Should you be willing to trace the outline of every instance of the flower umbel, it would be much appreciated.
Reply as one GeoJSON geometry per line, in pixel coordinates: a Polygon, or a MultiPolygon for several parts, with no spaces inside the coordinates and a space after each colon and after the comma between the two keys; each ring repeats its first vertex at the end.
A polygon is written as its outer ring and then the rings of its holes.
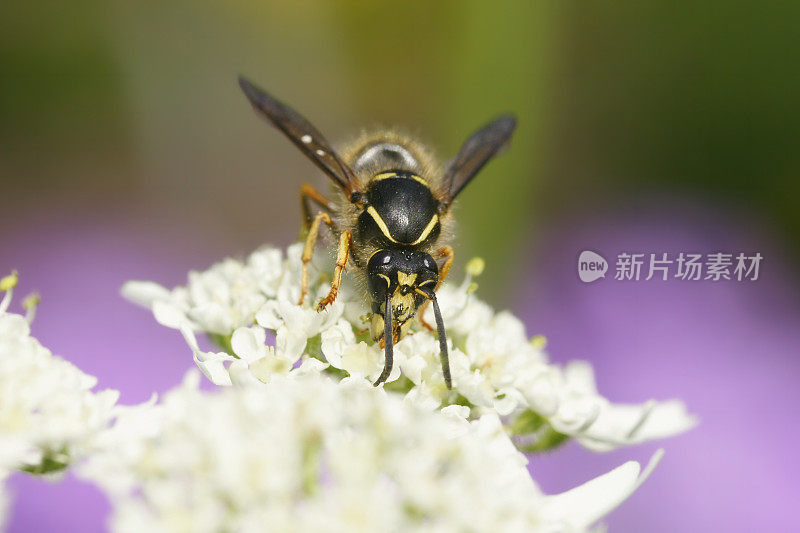
{"type": "MultiPolygon", "coordinates": [[[[521,321],[509,312],[497,312],[476,297],[474,278],[484,269],[483,261],[470,261],[465,279],[460,285],[446,284],[437,292],[447,331],[454,391],[445,389],[439,357],[439,345],[434,333],[417,324],[394,347],[395,364],[385,389],[404,394],[409,401],[432,410],[462,404],[469,419],[475,420],[488,413],[499,415],[521,449],[532,451],[549,449],[572,437],[589,449],[602,450],[682,433],[697,423],[680,401],[648,401],[638,405],[614,405],[597,393],[591,366],[584,362],[572,362],[563,368],[549,363],[542,337],[529,338],[521,321]]],[[[285,254],[274,248],[260,248],[243,261],[227,259],[205,272],[191,272],[187,286],[169,290],[150,282],[128,282],[123,288],[123,295],[152,309],[159,323],[182,331],[200,368],[215,384],[226,385],[254,380],[266,383],[272,375],[319,371],[337,377],[367,378],[374,381],[383,367],[383,350],[362,332],[368,325],[365,298],[346,281],[335,303],[322,312],[296,305],[300,289],[300,244],[290,246],[285,254]],[[203,331],[223,349],[219,352],[201,351],[195,335],[203,331]]],[[[311,295],[327,294],[325,257],[319,254],[312,265],[311,295]]],[[[426,322],[433,323],[432,310],[427,309],[426,322]]]]}
{"type": "Polygon", "coordinates": [[[117,391],[107,390],[95,393],[91,391],[97,379],[82,372],[72,364],[54,355],[30,335],[30,323],[35,305],[27,303],[28,317],[8,312],[13,289],[16,284],[16,275],[4,278],[0,284],[6,292],[0,306],[0,479],[5,471],[19,469],[36,474],[60,471],[72,462],[90,452],[97,436],[110,423],[113,407],[118,397],[117,391]]]}
{"type": "MultiPolygon", "coordinates": [[[[596,451],[682,432],[694,423],[681,402],[646,402],[641,405],[613,405],[597,393],[590,365],[575,361],[562,368],[548,363],[543,337],[528,338],[521,322],[509,312],[496,312],[473,295],[483,262],[470,261],[463,284],[441,288],[439,299],[447,325],[454,389],[449,391],[443,383],[438,339],[419,323],[395,345],[395,369],[381,388],[370,385],[383,366],[383,351],[362,330],[368,320],[363,300],[351,285],[343,285],[339,299],[324,312],[296,305],[299,294],[299,245],[285,253],[265,247],[242,262],[229,259],[205,272],[191,273],[188,286],[170,291],[152,283],[130,282],[123,290],[128,297],[150,306],[158,322],[181,331],[198,366],[213,383],[228,386],[211,393],[198,390],[199,374],[193,372],[162,400],[129,407],[116,406],[117,391],[91,392],[97,380],[52,354],[29,334],[38,296],[25,300],[26,317],[8,312],[17,275],[0,279],[5,294],[0,302],[0,482],[14,469],[40,475],[58,472],[79,461],[79,473],[108,492],[114,508],[112,527],[119,531],[263,531],[466,531],[585,532],[635,491],[660,460],[659,451],[644,470],[633,461],[561,495],[544,495],[529,475],[523,451],[551,449],[570,437],[596,451]],[[205,333],[221,351],[202,350],[197,333],[205,333]]],[[[318,274],[311,288],[318,297],[328,293],[324,277],[318,274]]],[[[0,522],[4,516],[4,498],[0,491],[0,522]]]]}

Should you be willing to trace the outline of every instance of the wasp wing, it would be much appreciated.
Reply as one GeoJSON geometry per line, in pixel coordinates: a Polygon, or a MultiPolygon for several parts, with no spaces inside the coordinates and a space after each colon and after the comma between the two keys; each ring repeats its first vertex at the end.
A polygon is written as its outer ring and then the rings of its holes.
{"type": "Polygon", "coordinates": [[[290,139],[313,162],[328,175],[349,195],[354,191],[357,181],[353,172],[337,155],[328,142],[318,130],[300,114],[257,87],[246,79],[239,77],[239,84],[255,109],[261,113],[290,139]]]}
{"type": "Polygon", "coordinates": [[[509,140],[517,124],[516,119],[510,115],[504,115],[494,120],[477,131],[465,141],[457,155],[447,164],[444,174],[444,182],[448,188],[444,201],[445,207],[449,207],[452,201],[476,175],[481,169],[509,140]]]}

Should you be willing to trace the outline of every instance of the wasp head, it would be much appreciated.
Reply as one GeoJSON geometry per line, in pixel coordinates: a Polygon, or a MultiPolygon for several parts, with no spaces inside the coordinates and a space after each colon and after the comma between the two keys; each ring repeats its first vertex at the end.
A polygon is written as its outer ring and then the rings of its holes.
{"type": "Polygon", "coordinates": [[[439,337],[439,348],[442,361],[442,371],[447,389],[451,388],[449,360],[442,316],[434,291],[439,280],[439,268],[431,256],[423,252],[403,249],[386,249],[374,252],[367,265],[367,284],[372,300],[372,338],[377,340],[383,337],[385,348],[384,354],[386,359],[382,372],[375,384],[376,386],[387,379],[392,370],[393,345],[395,334],[399,337],[403,328],[415,314],[425,300],[433,301],[433,310],[439,337]]]}
{"type": "Polygon", "coordinates": [[[368,288],[373,302],[373,312],[382,316],[385,312],[385,303],[390,299],[393,321],[400,327],[414,316],[418,308],[432,293],[438,281],[438,268],[436,263],[428,253],[399,249],[385,249],[377,252],[370,258],[367,267],[368,288]]]}
{"type": "Polygon", "coordinates": [[[404,249],[383,249],[372,255],[367,266],[367,277],[368,287],[372,300],[373,317],[371,331],[373,339],[377,340],[383,337],[385,346],[385,367],[375,384],[376,386],[387,379],[392,369],[393,347],[395,333],[400,334],[402,329],[416,313],[425,300],[432,300],[439,338],[443,375],[447,388],[451,389],[451,383],[447,345],[442,317],[434,291],[439,280],[438,265],[428,253],[404,249]]]}

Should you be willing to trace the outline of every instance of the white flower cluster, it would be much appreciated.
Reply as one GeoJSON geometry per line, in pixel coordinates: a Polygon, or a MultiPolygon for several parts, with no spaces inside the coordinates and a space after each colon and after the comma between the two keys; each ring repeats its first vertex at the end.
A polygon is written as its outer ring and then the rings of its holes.
{"type": "MultiPolygon", "coordinates": [[[[80,474],[106,491],[115,507],[111,526],[117,531],[364,531],[506,531],[564,533],[585,531],[634,492],[661,459],[658,451],[643,472],[633,461],[563,494],[545,496],[530,476],[522,450],[548,450],[571,436],[591,449],[601,450],[679,433],[695,424],[679,401],[615,406],[597,394],[590,365],[578,361],[562,368],[549,364],[540,338],[528,339],[521,322],[508,312],[497,313],[473,296],[476,263],[471,263],[464,283],[438,291],[447,330],[454,390],[444,387],[437,338],[419,324],[395,346],[395,370],[380,389],[370,385],[383,368],[383,350],[366,335],[365,301],[346,283],[337,301],[324,312],[296,305],[300,292],[300,245],[294,245],[285,254],[269,247],[255,252],[245,262],[229,259],[204,272],[190,272],[188,285],[171,291],[150,282],[129,282],[123,290],[127,297],[151,307],[158,322],[181,331],[199,368],[217,385],[235,385],[211,393],[199,391],[199,374],[193,372],[161,401],[129,407],[116,406],[117,391],[91,392],[97,381],[43,347],[29,332],[37,302],[26,304],[26,317],[8,312],[17,275],[0,278],[0,417],[0,530],[8,512],[2,481],[15,469],[34,474],[55,474],[77,463],[80,474]],[[202,350],[196,334],[205,334],[222,349],[218,352],[202,350]]],[[[326,265],[314,262],[311,294],[319,298],[327,294],[326,265]]]]}
{"type": "Polygon", "coordinates": [[[273,376],[268,385],[251,385],[209,393],[198,391],[197,373],[190,373],[182,386],[167,394],[162,404],[151,403],[121,411],[113,430],[105,434],[104,452],[91,457],[81,474],[101,485],[111,496],[115,509],[112,526],[117,531],[256,531],[327,532],[418,531],[433,532],[462,531],[552,532],[583,531],[626,498],[643,480],[637,463],[630,463],[563,495],[544,496],[527,473],[525,457],[515,449],[494,413],[466,423],[455,405],[434,413],[403,401],[399,395],[375,389],[364,379],[346,379],[339,382],[318,374],[273,376]]]}
{"type": "MultiPolygon", "coordinates": [[[[545,449],[571,437],[590,449],[603,450],[682,433],[696,423],[681,401],[647,402],[640,405],[614,405],[597,393],[591,367],[585,362],[573,362],[563,368],[549,363],[542,338],[529,339],[521,321],[508,312],[497,312],[474,296],[472,278],[480,269],[473,263],[461,285],[445,284],[437,293],[446,327],[454,391],[447,391],[443,381],[436,335],[418,325],[395,345],[393,370],[385,387],[405,394],[410,402],[433,409],[455,404],[468,405],[471,420],[490,412],[499,414],[517,437],[521,449],[545,449]]],[[[262,248],[243,261],[228,259],[204,272],[190,272],[187,286],[170,290],[150,282],[128,282],[123,289],[125,297],[151,308],[161,324],[181,330],[191,348],[197,365],[215,384],[226,385],[257,381],[266,382],[276,374],[317,372],[375,379],[383,368],[383,350],[364,333],[366,302],[345,282],[335,303],[319,313],[309,306],[298,307],[302,245],[290,246],[285,256],[275,248],[262,248]],[[206,332],[224,351],[210,352],[200,349],[195,333],[206,332]]],[[[332,270],[320,253],[312,264],[311,295],[327,295],[326,273],[332,270]]],[[[430,308],[425,321],[434,323],[430,308]]]]}
{"type": "MultiPolygon", "coordinates": [[[[7,512],[1,481],[14,469],[39,474],[58,472],[82,459],[78,472],[107,491],[114,507],[112,528],[118,531],[331,531],[506,531],[562,533],[585,531],[634,492],[661,458],[658,452],[643,473],[634,461],[563,494],[546,496],[531,479],[522,450],[549,449],[570,436],[596,450],[679,433],[695,423],[679,402],[614,405],[597,395],[590,366],[577,362],[562,368],[549,364],[540,339],[529,340],[520,321],[508,313],[497,313],[473,296],[475,263],[461,286],[443,288],[438,296],[447,325],[454,389],[448,392],[442,379],[437,338],[419,324],[395,346],[395,370],[382,388],[370,385],[383,366],[383,351],[363,332],[365,304],[352,287],[344,285],[337,301],[322,313],[296,304],[300,291],[300,245],[283,253],[275,249],[260,249],[243,262],[229,259],[205,272],[191,272],[188,286],[170,291],[152,283],[128,282],[123,291],[128,297],[151,307],[158,322],[182,331],[197,364],[213,383],[233,386],[210,393],[198,390],[199,374],[192,373],[161,401],[129,407],[116,406],[117,391],[91,392],[97,381],[51,353],[29,334],[35,301],[25,317],[7,312],[17,276],[0,279],[0,290],[6,293],[0,304],[0,527],[7,512]],[[196,333],[204,333],[222,348],[217,352],[202,350],[196,333]]],[[[326,295],[325,265],[315,264],[311,295],[326,295]]]]}
{"type": "Polygon", "coordinates": [[[109,390],[92,393],[97,379],[82,372],[72,364],[54,355],[30,335],[29,321],[35,304],[29,306],[28,318],[8,311],[17,277],[13,274],[0,280],[0,288],[5,294],[0,305],[0,479],[8,472],[19,469],[38,474],[59,471],[91,450],[98,435],[111,421],[113,407],[118,397],[117,391],[109,390]]]}

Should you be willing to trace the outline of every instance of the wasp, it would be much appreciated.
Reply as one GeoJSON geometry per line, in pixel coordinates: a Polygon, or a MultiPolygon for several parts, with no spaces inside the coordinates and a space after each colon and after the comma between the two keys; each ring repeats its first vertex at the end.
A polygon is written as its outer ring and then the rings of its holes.
{"type": "Polygon", "coordinates": [[[371,306],[370,336],[384,347],[385,361],[383,370],[375,383],[376,387],[389,377],[393,366],[393,345],[407,332],[413,318],[419,314],[423,326],[433,330],[421,317],[428,302],[433,304],[444,381],[448,390],[452,387],[445,329],[435,293],[447,276],[454,261],[454,252],[450,244],[454,222],[451,213],[453,202],[480,170],[509,140],[516,126],[516,118],[503,114],[475,132],[464,142],[456,156],[442,166],[421,143],[396,132],[384,131],[365,135],[337,152],[311,123],[294,110],[240,76],[240,86],[254,108],[278,129],[334,182],[333,197],[329,199],[309,184],[302,185],[299,192],[306,241],[302,256],[301,292],[298,305],[303,305],[308,295],[308,269],[322,224],[328,226],[337,240],[336,261],[329,294],[316,305],[321,311],[336,299],[346,266],[352,263],[371,306]],[[312,218],[311,203],[320,210],[312,218]]]}

